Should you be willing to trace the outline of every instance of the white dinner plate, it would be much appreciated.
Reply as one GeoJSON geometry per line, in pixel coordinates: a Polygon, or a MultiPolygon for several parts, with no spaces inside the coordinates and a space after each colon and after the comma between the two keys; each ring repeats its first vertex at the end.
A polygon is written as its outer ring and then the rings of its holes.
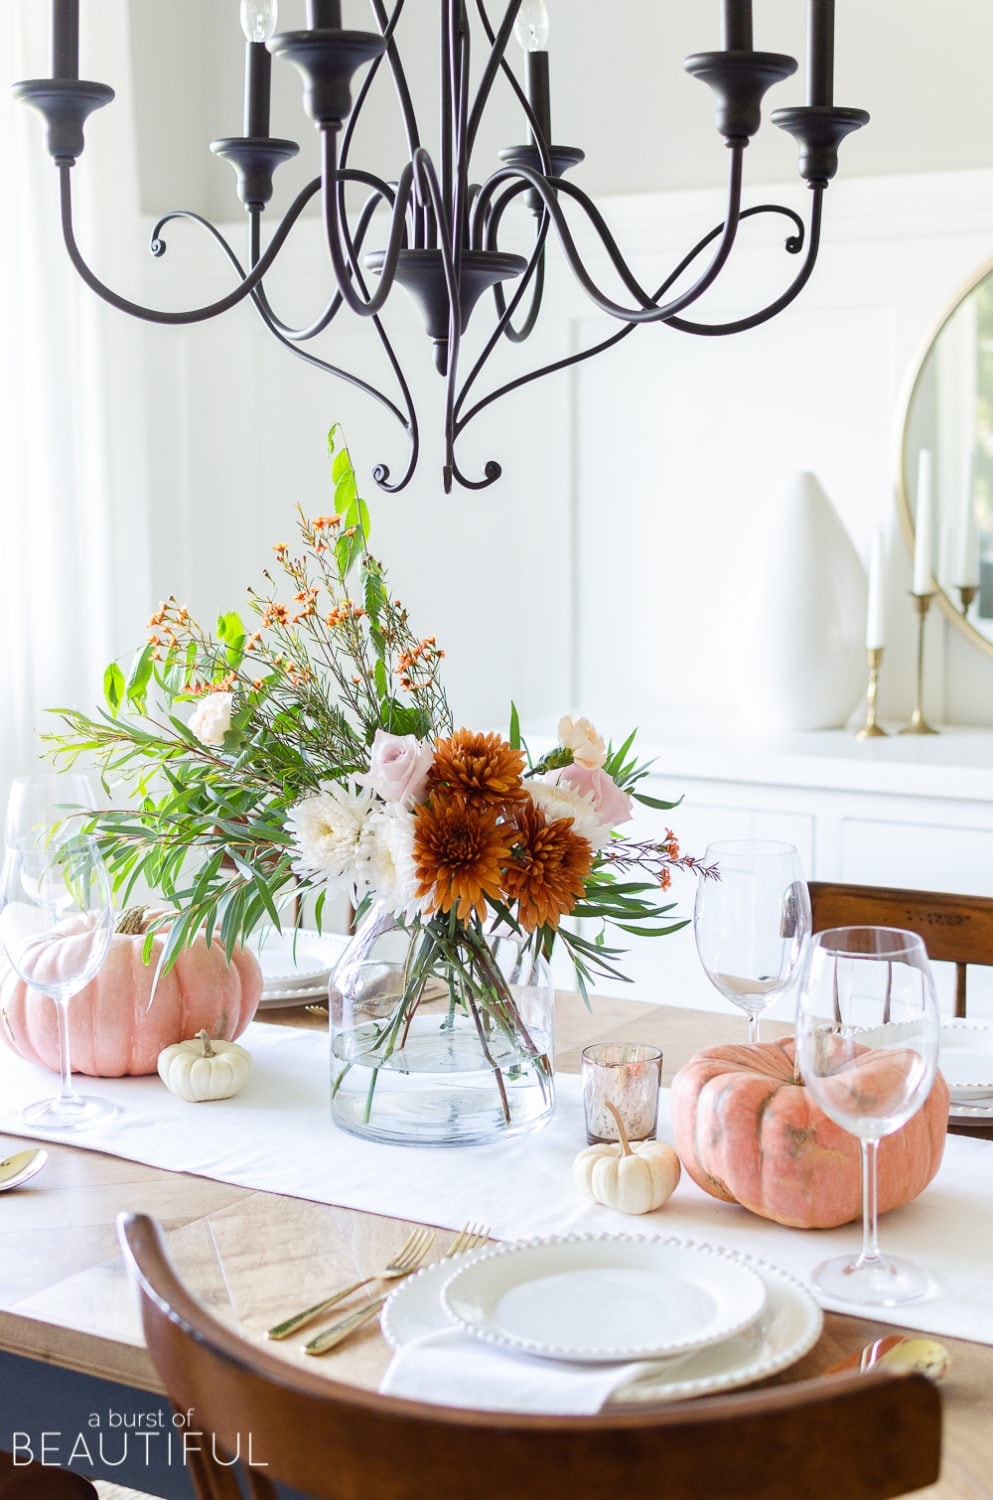
{"type": "Polygon", "coordinates": [[[455,1268],[440,1294],[447,1313],[475,1338],[539,1357],[587,1363],[609,1363],[671,1355],[729,1338],[755,1321],[764,1306],[766,1287],[762,1278],[743,1258],[714,1246],[672,1238],[654,1238],[603,1233],[549,1237],[497,1246],[467,1265],[455,1268]]]}
{"type": "Polygon", "coordinates": [[[327,986],[331,971],[348,940],[346,935],[305,929],[277,931],[269,928],[255,945],[263,976],[264,993],[283,992],[298,988],[311,990],[327,986]]]}
{"type": "Polygon", "coordinates": [[[941,1032],[939,1066],[948,1085],[953,1105],[985,1101],[993,1106],[993,1024],[958,1019],[943,1022],[941,1032]]]}
{"type": "MultiPolygon", "coordinates": [[[[706,1348],[654,1363],[633,1381],[617,1389],[609,1399],[610,1406],[657,1404],[734,1389],[772,1376],[796,1363],[818,1341],[824,1315],[807,1288],[785,1271],[749,1257],[741,1257],[765,1282],[765,1306],[756,1321],[741,1333],[706,1348]]],[[[431,1264],[396,1286],[380,1315],[383,1333],[390,1346],[397,1351],[413,1340],[451,1327],[451,1321],[441,1302],[441,1289],[452,1274],[452,1262],[443,1260],[431,1264]]],[[[489,1252],[481,1250],[459,1258],[459,1265],[467,1265],[489,1252]]]]}

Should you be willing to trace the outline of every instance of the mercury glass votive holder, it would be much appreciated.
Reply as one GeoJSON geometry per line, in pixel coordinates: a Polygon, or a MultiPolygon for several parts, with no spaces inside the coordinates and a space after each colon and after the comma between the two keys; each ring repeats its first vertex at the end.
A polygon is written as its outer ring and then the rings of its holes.
{"type": "Polygon", "coordinates": [[[663,1052],[655,1046],[632,1043],[601,1043],[588,1046],[582,1052],[581,1071],[587,1140],[588,1144],[616,1142],[620,1139],[616,1122],[607,1101],[618,1111],[629,1141],[641,1141],[653,1138],[656,1132],[663,1052]]]}

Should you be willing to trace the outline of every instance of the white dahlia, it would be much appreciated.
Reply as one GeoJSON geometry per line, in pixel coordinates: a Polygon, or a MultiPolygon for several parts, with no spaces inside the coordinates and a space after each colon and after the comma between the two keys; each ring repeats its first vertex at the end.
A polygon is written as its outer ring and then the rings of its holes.
{"type": "Polygon", "coordinates": [[[360,894],[365,884],[364,832],[375,796],[370,789],[357,790],[329,782],[318,792],[302,800],[290,810],[285,826],[292,836],[297,850],[291,865],[297,875],[314,884],[324,885],[330,891],[347,887],[354,896],[360,894]]]}
{"type": "Polygon", "coordinates": [[[413,853],[413,817],[403,805],[396,802],[378,806],[366,821],[363,839],[365,878],[370,889],[400,918],[410,921],[423,913],[425,902],[415,895],[418,883],[413,853]]]}

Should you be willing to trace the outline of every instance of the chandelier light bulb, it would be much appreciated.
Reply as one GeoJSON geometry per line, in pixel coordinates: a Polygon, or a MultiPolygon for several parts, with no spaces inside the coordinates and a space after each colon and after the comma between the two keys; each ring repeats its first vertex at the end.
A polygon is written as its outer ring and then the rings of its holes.
{"type": "Polygon", "coordinates": [[[273,36],[277,20],[277,0],[241,0],[240,11],[241,25],[247,41],[256,43],[265,43],[273,36]]]}
{"type": "Polygon", "coordinates": [[[514,28],[517,39],[525,52],[547,51],[549,27],[548,11],[544,0],[523,0],[514,28]]]}

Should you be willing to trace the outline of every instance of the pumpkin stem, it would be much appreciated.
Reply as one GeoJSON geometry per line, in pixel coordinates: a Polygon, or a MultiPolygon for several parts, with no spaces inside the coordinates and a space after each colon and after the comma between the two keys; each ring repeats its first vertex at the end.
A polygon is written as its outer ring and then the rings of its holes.
{"type": "Polygon", "coordinates": [[[147,905],[140,905],[125,909],[115,928],[115,933],[129,935],[140,935],[145,933],[147,926],[146,915],[152,908],[147,905]]]}
{"type": "Polygon", "coordinates": [[[200,1040],[203,1047],[203,1051],[202,1055],[207,1059],[216,1055],[211,1045],[209,1034],[206,1029],[202,1028],[196,1034],[196,1038],[200,1040]]]}
{"type": "Polygon", "coordinates": [[[618,1132],[623,1155],[633,1155],[625,1128],[620,1114],[611,1100],[604,1100],[605,1105],[614,1118],[618,1132]]]}

